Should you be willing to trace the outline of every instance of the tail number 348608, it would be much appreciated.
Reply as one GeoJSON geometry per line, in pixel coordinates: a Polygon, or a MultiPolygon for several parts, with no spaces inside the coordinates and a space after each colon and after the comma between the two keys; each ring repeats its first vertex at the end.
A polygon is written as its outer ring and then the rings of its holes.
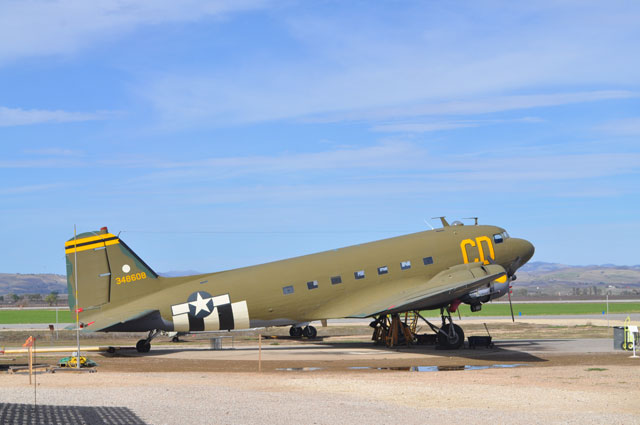
{"type": "Polygon", "coordinates": [[[134,282],[140,280],[146,279],[147,277],[146,273],[144,272],[139,272],[141,273],[136,273],[127,275],[122,277],[123,278],[117,277],[116,278],[116,284],[120,285],[121,284],[134,282]]]}

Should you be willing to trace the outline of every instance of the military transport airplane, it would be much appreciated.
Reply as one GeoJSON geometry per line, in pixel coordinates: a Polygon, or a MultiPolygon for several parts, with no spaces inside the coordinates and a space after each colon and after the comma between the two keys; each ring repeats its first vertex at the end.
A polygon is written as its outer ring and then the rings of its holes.
{"type": "Polygon", "coordinates": [[[151,341],[162,331],[185,332],[232,330],[271,326],[290,326],[290,336],[315,338],[317,331],[309,322],[337,318],[374,318],[373,327],[385,318],[409,311],[440,309],[442,326],[429,325],[436,334],[438,343],[445,348],[458,348],[463,344],[464,332],[450,318],[461,303],[470,304],[472,312],[480,310],[482,304],[508,293],[516,271],[532,257],[535,247],[524,239],[511,238],[503,228],[485,225],[465,225],[457,221],[451,224],[441,217],[441,228],[259,265],[214,273],[172,278],[159,276],[116,235],[108,232],[107,228],[78,235],[65,243],[70,310],[79,312],[80,324],[86,331],[102,331],[149,332],[147,338],[137,342],[136,349],[148,353],[151,341]],[[74,297],[77,279],[78,303],[74,297]]]}

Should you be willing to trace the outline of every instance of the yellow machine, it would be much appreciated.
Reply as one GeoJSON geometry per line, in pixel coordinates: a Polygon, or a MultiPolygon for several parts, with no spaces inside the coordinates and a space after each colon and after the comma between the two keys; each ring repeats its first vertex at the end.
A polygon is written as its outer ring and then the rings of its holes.
{"type": "Polygon", "coordinates": [[[624,326],[624,341],[622,347],[625,350],[632,351],[635,345],[637,347],[640,345],[639,342],[640,337],[637,331],[638,327],[630,325],[631,321],[629,316],[625,319],[624,326]]]}
{"type": "Polygon", "coordinates": [[[77,368],[77,363],[79,360],[81,368],[86,367],[93,367],[98,365],[91,360],[86,358],[83,356],[72,356],[63,358],[59,362],[60,367],[77,368]]]}

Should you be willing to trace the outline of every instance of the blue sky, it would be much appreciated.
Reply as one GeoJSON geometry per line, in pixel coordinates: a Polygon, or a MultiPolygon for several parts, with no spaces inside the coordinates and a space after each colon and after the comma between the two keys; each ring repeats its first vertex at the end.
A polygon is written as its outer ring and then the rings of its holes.
{"type": "Polygon", "coordinates": [[[578,264],[639,264],[640,217],[640,4],[636,1],[464,2],[212,1],[31,1],[0,1],[0,230],[6,246],[0,259],[0,272],[64,273],[63,242],[73,235],[74,223],[81,232],[109,226],[155,269],[211,271],[259,263],[427,229],[429,218],[445,214],[450,220],[473,216],[533,242],[537,249],[534,260],[578,264]]]}

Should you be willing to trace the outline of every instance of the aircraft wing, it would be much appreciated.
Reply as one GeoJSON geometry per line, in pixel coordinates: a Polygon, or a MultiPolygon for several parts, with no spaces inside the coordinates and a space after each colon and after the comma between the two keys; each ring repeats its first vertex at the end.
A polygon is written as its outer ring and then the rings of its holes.
{"type": "Polygon", "coordinates": [[[484,265],[480,263],[471,263],[458,265],[444,270],[424,283],[402,293],[371,303],[353,314],[349,314],[349,317],[356,317],[360,318],[374,316],[380,314],[392,314],[412,310],[431,309],[446,305],[473,290],[488,284],[506,274],[505,268],[496,264],[484,265]]]}

